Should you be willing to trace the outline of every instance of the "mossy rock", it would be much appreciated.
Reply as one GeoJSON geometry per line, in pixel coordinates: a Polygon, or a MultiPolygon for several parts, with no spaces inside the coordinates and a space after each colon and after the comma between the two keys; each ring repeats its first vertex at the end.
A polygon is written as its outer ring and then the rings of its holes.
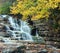
{"type": "Polygon", "coordinates": [[[33,39],[35,43],[45,44],[45,42],[43,38],[39,36],[40,37],[33,36],[33,39]]]}

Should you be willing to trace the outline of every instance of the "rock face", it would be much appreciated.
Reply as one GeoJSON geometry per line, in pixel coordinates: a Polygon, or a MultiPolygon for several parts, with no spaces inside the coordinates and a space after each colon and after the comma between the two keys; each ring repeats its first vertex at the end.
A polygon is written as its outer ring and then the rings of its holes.
{"type": "Polygon", "coordinates": [[[5,32],[3,30],[3,24],[1,23],[4,23],[3,19],[0,15],[0,36],[5,36],[5,32]]]}
{"type": "Polygon", "coordinates": [[[45,19],[41,19],[41,20],[32,21],[34,22],[33,26],[35,26],[37,28],[38,32],[41,36],[47,35],[49,31],[49,28],[46,20],[45,19]]]}
{"type": "MultiPolygon", "coordinates": [[[[37,26],[36,27],[38,30],[38,32],[40,35],[41,36],[46,40],[46,44],[50,44],[54,46],[59,47],[60,45],[60,35],[59,37],[60,34],[57,34],[57,36],[52,33],[54,32],[50,31],[50,27],[49,26],[48,21],[45,20],[47,19],[43,19],[39,20],[37,22],[37,20],[32,22],[34,23],[33,26],[37,26]]],[[[51,22],[51,21],[50,20],[50,22],[51,22]]]]}

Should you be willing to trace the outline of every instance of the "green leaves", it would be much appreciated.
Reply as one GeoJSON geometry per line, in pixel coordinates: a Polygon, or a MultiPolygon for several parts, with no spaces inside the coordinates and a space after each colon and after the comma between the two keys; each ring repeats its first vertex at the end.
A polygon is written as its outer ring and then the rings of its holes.
{"type": "Polygon", "coordinates": [[[0,8],[0,14],[9,14],[10,12],[10,7],[11,3],[9,2],[5,2],[7,3],[2,4],[0,8]]]}

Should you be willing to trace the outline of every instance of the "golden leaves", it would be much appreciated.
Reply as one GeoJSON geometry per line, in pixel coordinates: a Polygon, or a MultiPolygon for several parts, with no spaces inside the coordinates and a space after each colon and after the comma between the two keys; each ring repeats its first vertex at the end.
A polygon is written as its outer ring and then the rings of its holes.
{"type": "Polygon", "coordinates": [[[32,1],[34,0],[17,0],[17,4],[14,4],[11,8],[11,10],[10,10],[12,14],[16,14],[21,13],[23,15],[23,19],[27,19],[29,15],[30,16],[31,15],[32,16],[32,20],[37,20],[43,18],[48,18],[50,14],[49,10],[52,8],[53,9],[57,7],[58,7],[58,2],[59,4],[60,0],[38,0],[35,2],[32,1]],[[35,6],[33,5],[36,4],[35,6]]]}

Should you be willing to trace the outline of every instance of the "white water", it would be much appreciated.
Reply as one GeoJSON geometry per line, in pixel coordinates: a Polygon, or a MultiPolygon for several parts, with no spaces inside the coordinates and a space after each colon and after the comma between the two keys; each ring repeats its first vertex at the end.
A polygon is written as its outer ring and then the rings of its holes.
{"type": "MultiPolygon", "coordinates": [[[[31,30],[29,26],[28,27],[28,23],[21,20],[16,20],[18,19],[16,18],[14,18],[10,16],[8,16],[8,19],[7,17],[9,25],[15,30],[10,30],[9,26],[5,24],[7,29],[9,30],[6,30],[10,32],[10,35],[14,35],[11,37],[16,38],[18,38],[19,37],[23,39],[24,40],[28,40],[33,41],[32,38],[31,33],[30,35],[31,31],[31,30]],[[18,33],[20,34],[16,34],[15,34],[16,31],[18,33]],[[18,37],[15,36],[18,35],[18,37]],[[18,22],[18,21],[19,21],[19,25],[18,22]],[[19,32],[20,32],[21,33],[19,33],[19,32]]],[[[5,17],[4,14],[3,17],[5,17]]]]}
{"type": "Polygon", "coordinates": [[[37,30],[36,31],[36,37],[39,37],[37,30]]]}

